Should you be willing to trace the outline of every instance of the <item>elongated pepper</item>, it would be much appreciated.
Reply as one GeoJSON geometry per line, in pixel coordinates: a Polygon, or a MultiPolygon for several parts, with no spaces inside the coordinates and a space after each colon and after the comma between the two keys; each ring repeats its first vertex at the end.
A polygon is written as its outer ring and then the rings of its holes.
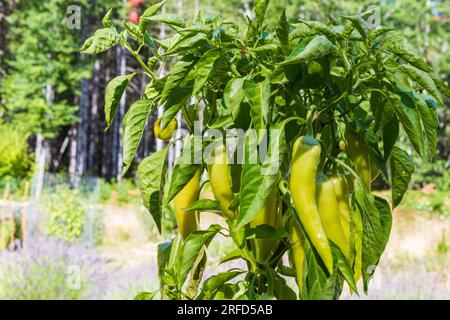
{"type": "Polygon", "coordinates": [[[290,189],[294,206],[307,234],[330,274],[332,273],[333,267],[333,261],[330,247],[320,217],[317,205],[316,196],[316,178],[317,168],[320,158],[321,148],[319,143],[315,138],[308,136],[303,136],[296,140],[293,147],[290,180],[290,189]]]}
{"type": "Polygon", "coordinates": [[[347,153],[353,164],[355,171],[359,175],[361,179],[368,191],[372,190],[371,189],[372,176],[371,169],[371,159],[370,154],[367,149],[367,146],[364,140],[361,136],[357,134],[354,130],[350,128],[346,128],[345,136],[347,143],[346,147],[347,153]]]}
{"type": "Polygon", "coordinates": [[[229,206],[234,196],[228,162],[226,153],[224,145],[216,148],[212,159],[212,163],[207,166],[208,170],[208,173],[212,191],[217,201],[219,202],[222,213],[227,217],[232,218],[237,218],[237,213],[229,209],[229,206]]]}
{"type": "Polygon", "coordinates": [[[350,250],[349,243],[342,228],[340,212],[339,213],[338,203],[334,187],[333,182],[324,175],[320,175],[317,180],[317,190],[316,190],[318,209],[323,227],[328,238],[336,244],[341,250],[348,260],[350,259],[350,250]]]}
{"type": "Polygon", "coordinates": [[[294,264],[296,272],[296,278],[300,293],[301,293],[302,289],[303,279],[303,267],[305,255],[305,247],[304,249],[305,242],[303,233],[295,220],[292,220],[290,226],[290,232],[291,246],[292,256],[294,260],[294,264]]]}
{"type": "MultiPolygon", "coordinates": [[[[276,229],[280,227],[282,223],[282,219],[280,207],[281,201],[277,184],[275,183],[271,194],[267,198],[264,205],[259,212],[256,217],[252,220],[250,224],[251,228],[254,228],[258,226],[263,224],[268,225],[276,229]]],[[[271,252],[275,249],[278,242],[272,239],[268,238],[264,238],[260,239],[254,239],[252,242],[252,246],[255,251],[255,257],[258,262],[263,262],[267,259],[271,252]]]]}
{"type": "Polygon", "coordinates": [[[198,211],[184,211],[184,209],[190,205],[198,199],[199,192],[200,186],[200,170],[198,170],[192,178],[174,198],[173,201],[175,209],[177,223],[181,236],[185,239],[189,234],[198,230],[198,211]]]}

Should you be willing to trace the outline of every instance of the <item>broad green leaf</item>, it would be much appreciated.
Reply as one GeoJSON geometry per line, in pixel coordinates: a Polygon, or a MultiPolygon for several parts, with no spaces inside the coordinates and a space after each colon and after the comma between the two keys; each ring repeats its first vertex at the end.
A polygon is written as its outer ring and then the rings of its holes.
{"type": "Polygon", "coordinates": [[[134,300],[153,300],[153,298],[155,295],[155,293],[153,292],[140,292],[135,296],[134,300]]]}
{"type": "Polygon", "coordinates": [[[166,164],[166,158],[169,145],[163,149],[152,154],[141,162],[137,170],[138,187],[142,197],[144,206],[151,214],[157,226],[160,233],[161,233],[161,225],[163,192],[166,164]]]}
{"type": "Polygon", "coordinates": [[[437,138],[437,133],[439,122],[436,109],[435,103],[428,104],[427,101],[435,101],[431,98],[427,99],[418,94],[415,94],[416,99],[416,105],[419,111],[421,117],[425,135],[428,153],[428,156],[430,160],[434,157],[436,152],[437,138]]]}
{"type": "Polygon", "coordinates": [[[105,15],[102,20],[102,24],[105,28],[109,28],[109,27],[113,26],[113,25],[111,17],[112,13],[112,9],[110,9],[105,15]]]}
{"type": "Polygon", "coordinates": [[[181,52],[199,47],[202,43],[206,43],[207,37],[204,33],[193,33],[189,35],[181,38],[178,42],[174,43],[164,55],[167,55],[165,56],[176,54],[181,52]]]}
{"type": "Polygon", "coordinates": [[[363,38],[366,38],[368,29],[367,30],[367,25],[365,20],[359,15],[351,15],[349,16],[344,16],[342,17],[349,20],[352,22],[356,29],[363,38]]]}
{"type": "Polygon", "coordinates": [[[150,17],[154,16],[157,12],[159,12],[161,8],[165,5],[166,1],[161,1],[161,2],[154,4],[149,7],[143,12],[142,16],[146,17],[150,17]]]}
{"type": "Polygon", "coordinates": [[[273,187],[278,178],[278,169],[283,160],[283,156],[285,149],[284,131],[283,126],[277,127],[278,131],[270,129],[271,135],[268,140],[272,139],[269,148],[267,157],[264,161],[263,165],[257,164],[251,164],[248,160],[251,153],[256,151],[250,149],[254,141],[250,134],[246,135],[245,144],[245,155],[246,161],[243,165],[241,178],[240,197],[240,211],[237,223],[237,229],[252,221],[264,204],[266,199],[273,191],[273,187]]]}
{"type": "Polygon", "coordinates": [[[120,40],[120,36],[114,28],[103,28],[97,30],[94,35],[86,40],[83,46],[79,51],[83,54],[97,54],[105,51],[118,44],[120,40]]]}
{"type": "Polygon", "coordinates": [[[239,113],[241,104],[245,96],[245,93],[243,89],[244,82],[245,78],[232,78],[227,84],[224,90],[223,97],[225,104],[231,111],[234,120],[236,119],[239,113]]]}
{"type": "Polygon", "coordinates": [[[335,296],[335,281],[336,273],[328,278],[327,274],[321,264],[321,261],[310,245],[309,241],[305,241],[305,257],[303,281],[302,299],[311,300],[332,300],[335,296]]]}
{"type": "Polygon", "coordinates": [[[207,81],[212,71],[217,60],[220,56],[220,49],[212,49],[207,51],[197,63],[195,69],[195,81],[193,90],[192,95],[196,95],[202,88],[207,81]]]}
{"type": "Polygon", "coordinates": [[[202,300],[209,300],[213,299],[218,291],[222,289],[225,284],[229,281],[235,278],[244,272],[240,270],[230,270],[230,271],[219,273],[210,277],[206,279],[202,287],[200,295],[197,299],[202,300]]]}
{"type": "Polygon", "coordinates": [[[172,66],[170,74],[169,74],[163,90],[161,96],[160,102],[163,103],[167,100],[176,87],[177,89],[181,83],[186,77],[189,72],[193,67],[193,62],[189,60],[179,60],[172,66]]]}
{"type": "Polygon", "coordinates": [[[388,32],[395,30],[396,29],[389,27],[385,27],[381,26],[374,29],[369,30],[367,34],[368,39],[371,41],[373,41],[382,35],[388,32]]]}
{"type": "Polygon", "coordinates": [[[304,24],[299,24],[299,25],[295,27],[295,29],[291,31],[289,35],[290,41],[292,41],[296,39],[308,37],[317,35],[317,31],[316,31],[312,28],[304,24]]]}
{"type": "Polygon", "coordinates": [[[445,82],[436,75],[434,74],[430,74],[430,76],[433,80],[436,86],[444,96],[450,99],[450,87],[445,84],[445,82]]]}
{"type": "Polygon", "coordinates": [[[398,138],[399,134],[399,122],[397,118],[398,117],[393,117],[390,122],[389,122],[382,128],[383,134],[383,142],[384,160],[386,161],[389,157],[394,146],[398,138]]]}
{"type": "Polygon", "coordinates": [[[124,168],[122,172],[122,176],[126,173],[130,166],[140,143],[143,134],[147,119],[153,110],[155,106],[151,100],[138,100],[133,103],[129,110],[127,112],[123,120],[123,133],[123,156],[124,168]]]}
{"type": "Polygon", "coordinates": [[[185,281],[187,276],[194,264],[198,256],[202,251],[204,247],[208,247],[212,240],[220,230],[221,228],[218,224],[213,224],[206,230],[202,231],[198,231],[190,234],[184,241],[180,254],[178,258],[177,269],[178,267],[177,273],[178,287],[181,288],[185,281]]]}
{"type": "Polygon", "coordinates": [[[144,16],[144,15],[140,17],[141,20],[151,22],[160,22],[172,27],[184,27],[186,23],[185,24],[185,20],[174,14],[158,14],[160,15],[144,16]]]}
{"type": "Polygon", "coordinates": [[[286,10],[283,10],[283,11],[278,21],[278,24],[276,28],[276,34],[282,45],[288,45],[289,43],[289,24],[286,17],[286,10]]]}
{"type": "Polygon", "coordinates": [[[254,126],[257,129],[264,129],[268,120],[270,109],[270,98],[271,94],[270,87],[270,81],[266,78],[263,82],[256,83],[251,80],[245,80],[243,86],[244,93],[251,106],[251,114],[254,126]]]}
{"type": "Polygon", "coordinates": [[[268,53],[272,54],[278,50],[278,45],[271,43],[267,43],[269,44],[264,44],[255,48],[252,48],[251,51],[253,53],[268,53]]]}
{"type": "Polygon", "coordinates": [[[405,192],[406,192],[412,174],[415,168],[414,163],[409,155],[403,150],[398,147],[394,146],[391,153],[390,158],[391,175],[392,191],[391,189],[392,197],[393,207],[396,207],[401,201],[405,192]]]}
{"type": "Polygon", "coordinates": [[[184,208],[184,211],[198,211],[202,212],[207,211],[220,212],[220,205],[218,201],[209,199],[202,199],[194,202],[190,205],[188,207],[184,208]]]}
{"type": "Polygon", "coordinates": [[[225,257],[222,258],[219,263],[220,264],[230,261],[243,258],[242,255],[241,251],[238,249],[236,249],[226,254],[225,257]]]}
{"type": "Polygon", "coordinates": [[[422,128],[421,123],[420,114],[413,101],[407,94],[401,93],[400,96],[396,95],[391,96],[394,104],[394,110],[408,137],[414,148],[419,155],[423,158],[425,151],[425,146],[423,137],[422,132],[422,128]]]}
{"type": "Polygon", "coordinates": [[[318,32],[329,38],[334,38],[339,36],[337,32],[335,31],[330,27],[323,23],[319,21],[308,21],[300,19],[301,22],[318,32]]]}
{"type": "Polygon", "coordinates": [[[353,292],[358,293],[352,269],[344,254],[342,252],[339,247],[332,242],[330,242],[330,246],[332,251],[334,263],[336,264],[339,271],[349,285],[353,292]]]}
{"type": "Polygon", "coordinates": [[[206,267],[207,256],[206,253],[205,248],[204,246],[202,250],[195,261],[190,274],[190,278],[188,282],[185,290],[186,294],[190,299],[194,299],[197,294],[198,290],[203,274],[204,271],[206,267]]]}
{"type": "Polygon", "coordinates": [[[355,209],[358,210],[361,215],[363,224],[363,239],[362,262],[362,274],[364,282],[364,289],[367,294],[368,282],[373,275],[373,274],[388,241],[392,223],[391,211],[388,203],[384,199],[366,192],[359,183],[355,183],[355,209]]]}
{"type": "Polygon", "coordinates": [[[409,65],[405,64],[400,67],[402,71],[409,75],[410,78],[416,82],[421,86],[428,91],[429,94],[433,96],[436,100],[442,103],[442,101],[440,93],[437,88],[433,80],[429,75],[429,74],[421,70],[409,65]]]}
{"type": "Polygon", "coordinates": [[[261,26],[263,24],[266,11],[269,4],[270,0],[255,0],[255,10],[256,20],[259,26],[260,25],[261,26]]]}
{"type": "Polygon", "coordinates": [[[427,72],[431,72],[431,69],[417,51],[407,40],[403,35],[398,32],[392,32],[386,39],[383,45],[385,47],[392,52],[400,57],[405,60],[412,65],[427,72]]]}
{"type": "Polygon", "coordinates": [[[105,101],[105,117],[107,125],[106,131],[109,128],[115,115],[122,96],[126,89],[130,80],[134,77],[135,73],[134,74],[118,76],[111,80],[108,84],[106,88],[105,101]]]}
{"type": "MultiPolygon", "coordinates": [[[[169,260],[172,247],[172,242],[166,242],[158,245],[157,250],[157,257],[158,273],[158,277],[161,281],[164,274],[164,269],[165,269],[167,265],[169,260]]],[[[161,282],[160,280],[160,286],[163,286],[162,280],[161,282]]]]}
{"type": "MultiPolygon", "coordinates": [[[[294,50],[281,65],[286,65],[302,63],[306,63],[312,60],[320,58],[329,54],[336,50],[335,46],[323,35],[318,35],[313,38],[306,46],[303,50],[299,52],[294,49],[294,50]]],[[[303,43],[300,43],[299,46],[303,47],[303,43]]]]}
{"type": "Polygon", "coordinates": [[[140,28],[135,24],[127,22],[125,22],[124,25],[128,32],[132,37],[140,42],[142,42],[144,39],[144,35],[140,28]]]}
{"type": "Polygon", "coordinates": [[[195,174],[201,167],[201,164],[195,164],[195,157],[194,152],[201,152],[201,141],[192,136],[185,137],[185,143],[182,151],[180,157],[176,161],[173,170],[168,192],[165,200],[165,204],[171,201],[183,188],[192,178],[195,174]],[[194,144],[197,143],[197,146],[194,144]]]}

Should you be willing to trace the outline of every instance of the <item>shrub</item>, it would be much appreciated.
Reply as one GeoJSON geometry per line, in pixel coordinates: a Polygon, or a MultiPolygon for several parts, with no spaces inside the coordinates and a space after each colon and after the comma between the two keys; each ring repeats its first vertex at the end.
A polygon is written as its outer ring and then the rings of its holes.
{"type": "Polygon", "coordinates": [[[69,244],[55,238],[46,238],[29,243],[27,249],[10,252],[6,251],[0,252],[0,299],[31,299],[35,300],[54,299],[86,299],[97,295],[96,290],[102,290],[102,284],[106,276],[105,268],[107,264],[92,251],[89,251],[86,247],[78,244],[69,244]]]}
{"type": "Polygon", "coordinates": [[[81,241],[83,233],[83,229],[86,217],[85,210],[82,200],[78,191],[66,185],[58,185],[53,189],[45,192],[40,200],[39,205],[42,216],[41,226],[45,234],[71,242],[81,241]]]}
{"type": "Polygon", "coordinates": [[[28,142],[27,144],[28,135],[21,131],[8,125],[0,124],[0,167],[0,178],[9,177],[15,177],[22,178],[28,176],[32,168],[32,161],[27,149],[28,149],[28,142]]]}

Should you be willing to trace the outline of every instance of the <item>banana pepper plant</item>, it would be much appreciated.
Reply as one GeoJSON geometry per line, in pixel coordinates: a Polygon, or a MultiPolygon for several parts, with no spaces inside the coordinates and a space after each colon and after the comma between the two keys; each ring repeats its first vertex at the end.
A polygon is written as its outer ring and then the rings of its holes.
{"type": "MultiPolygon", "coordinates": [[[[243,31],[234,21],[223,18],[198,15],[192,22],[172,14],[159,14],[164,2],[153,5],[142,14],[138,25],[113,21],[111,10],[102,20],[103,27],[87,40],[80,52],[88,54],[97,54],[117,45],[125,47],[142,67],[149,80],[142,97],[130,106],[123,121],[123,149],[124,173],[129,169],[150,115],[161,106],[165,111],[153,130],[159,138],[171,139],[166,146],[143,160],[137,170],[138,183],[144,203],[161,232],[162,207],[174,205],[179,230],[173,240],[158,246],[158,274],[161,288],[156,292],[138,294],[139,299],[338,299],[345,285],[355,294],[365,291],[389,239],[392,220],[392,209],[400,203],[415,168],[409,152],[395,144],[401,135],[411,142],[411,149],[424,159],[431,160],[436,152],[437,117],[436,108],[449,93],[448,89],[400,32],[388,27],[369,28],[366,20],[372,12],[332,18],[328,22],[299,20],[288,21],[283,11],[275,25],[264,23],[268,0],[256,0],[254,19],[248,18],[243,31]],[[216,237],[230,237],[233,245],[229,252],[223,252],[221,263],[241,258],[243,267],[227,270],[203,279],[209,243],[216,237]],[[168,150],[178,139],[170,138],[180,111],[189,132],[182,137],[184,147],[169,178],[167,170],[168,150]],[[371,182],[378,176],[391,185],[391,196],[388,200],[371,192],[371,182]],[[153,24],[164,24],[171,30],[170,37],[159,40],[148,32],[153,24]],[[200,214],[219,214],[222,222],[200,230],[200,214]],[[248,157],[239,163],[228,147],[229,140],[248,157]],[[199,199],[201,189],[209,185],[214,199],[199,199]],[[238,143],[229,130],[244,131],[244,139],[238,143]],[[266,156],[247,161],[255,151],[267,149],[266,156]],[[213,129],[223,136],[205,139],[204,133],[213,129]],[[144,49],[151,53],[147,62],[142,59],[144,49]],[[257,145],[251,150],[251,141],[257,145]]],[[[105,113],[107,127],[111,124],[123,93],[136,73],[116,77],[106,86],[105,113]]]]}

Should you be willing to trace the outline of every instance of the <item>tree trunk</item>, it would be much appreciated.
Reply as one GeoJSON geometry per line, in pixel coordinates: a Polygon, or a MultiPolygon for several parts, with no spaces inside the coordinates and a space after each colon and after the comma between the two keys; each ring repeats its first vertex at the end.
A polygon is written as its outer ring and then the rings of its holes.
{"type": "Polygon", "coordinates": [[[99,123],[98,119],[99,99],[100,73],[100,60],[96,58],[94,62],[93,73],[92,89],[91,106],[91,110],[89,126],[89,143],[88,152],[87,171],[92,175],[96,174],[95,165],[96,155],[99,137],[99,123]]]}

